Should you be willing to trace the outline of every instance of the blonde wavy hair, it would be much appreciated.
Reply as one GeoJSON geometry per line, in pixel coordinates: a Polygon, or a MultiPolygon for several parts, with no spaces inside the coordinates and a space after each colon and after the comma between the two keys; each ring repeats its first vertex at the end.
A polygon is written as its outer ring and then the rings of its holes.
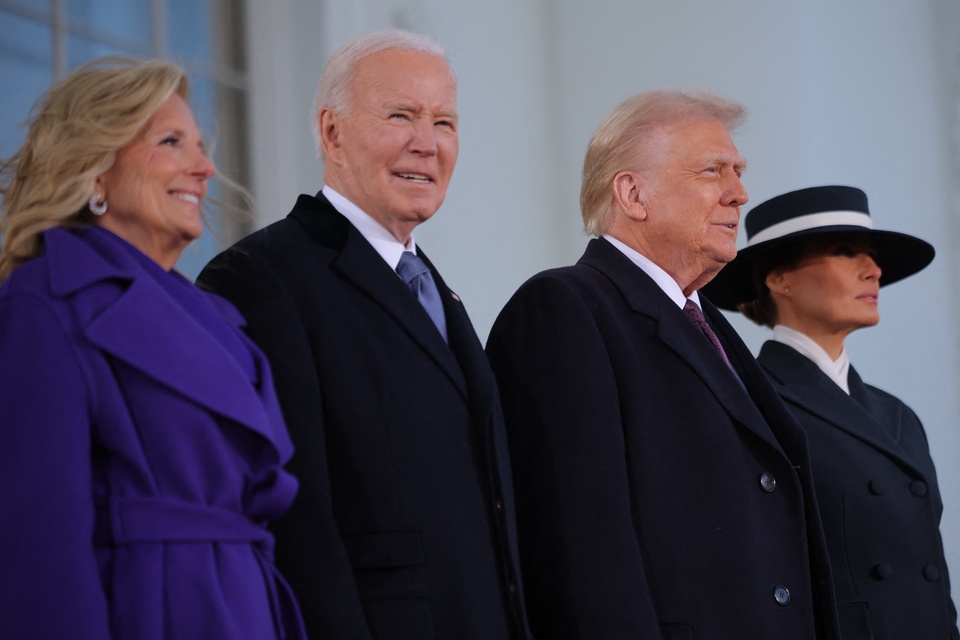
{"type": "Polygon", "coordinates": [[[108,55],[89,62],[49,88],[33,107],[25,142],[17,152],[0,166],[0,194],[4,198],[0,210],[0,282],[7,278],[14,268],[39,254],[41,235],[50,228],[90,224],[88,201],[95,192],[95,179],[113,165],[117,151],[131,142],[165,101],[176,93],[187,100],[189,87],[185,71],[173,63],[157,60],[139,60],[108,55]]]}
{"type": "Polygon", "coordinates": [[[731,132],[746,118],[746,110],[742,105],[706,92],[687,93],[677,90],[665,89],[637,94],[618,105],[601,123],[589,143],[583,164],[580,203],[585,233],[598,236],[606,232],[613,223],[615,209],[612,186],[615,175],[621,171],[631,169],[647,173],[659,162],[657,141],[665,129],[673,124],[698,120],[717,120],[731,132]]]}

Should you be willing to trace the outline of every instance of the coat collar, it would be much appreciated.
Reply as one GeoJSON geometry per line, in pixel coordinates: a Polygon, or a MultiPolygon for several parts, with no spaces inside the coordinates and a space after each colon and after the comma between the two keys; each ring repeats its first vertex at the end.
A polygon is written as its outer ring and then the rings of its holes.
{"type": "Polygon", "coordinates": [[[468,397],[467,383],[453,352],[457,343],[469,338],[463,335],[465,328],[461,318],[462,306],[458,298],[447,287],[425,255],[418,248],[418,254],[430,267],[441,295],[448,320],[449,347],[444,341],[417,300],[362,235],[320,193],[316,198],[302,194],[290,215],[303,225],[314,241],[337,252],[331,265],[340,275],[366,294],[405,330],[414,342],[436,362],[464,397],[468,397]]]}
{"type": "Polygon", "coordinates": [[[753,359],[713,306],[701,297],[703,310],[744,384],[739,382],[699,330],[653,280],[608,242],[601,238],[591,241],[579,263],[596,268],[605,274],[621,292],[628,305],[634,312],[648,316],[656,322],[659,339],[685,361],[735,421],[752,431],[777,450],[783,450],[758,410],[748,391],[755,385],[757,375],[744,365],[745,358],[753,359]]]}
{"type": "Polygon", "coordinates": [[[923,478],[924,475],[896,440],[900,427],[893,416],[881,415],[874,411],[868,390],[851,365],[849,379],[851,393],[850,397],[822,372],[816,364],[789,346],[768,340],[762,347],[758,359],[761,365],[775,382],[778,391],[785,400],[884,453],[889,457],[908,466],[923,478]]]}
{"type": "MultiPolygon", "coordinates": [[[[278,404],[271,401],[272,390],[260,397],[232,355],[137,264],[135,260],[112,240],[88,229],[72,230],[52,229],[43,236],[50,268],[50,289],[54,297],[73,297],[81,330],[94,345],[179,394],[264,436],[276,445],[281,455],[287,457],[292,450],[281,420],[278,404]]],[[[269,368],[259,350],[253,348],[261,389],[273,389],[269,368]]],[[[238,313],[223,315],[230,325],[238,330],[243,320],[238,313]]],[[[221,311],[222,303],[211,300],[221,311]]],[[[244,337],[245,344],[252,344],[244,337]]]]}

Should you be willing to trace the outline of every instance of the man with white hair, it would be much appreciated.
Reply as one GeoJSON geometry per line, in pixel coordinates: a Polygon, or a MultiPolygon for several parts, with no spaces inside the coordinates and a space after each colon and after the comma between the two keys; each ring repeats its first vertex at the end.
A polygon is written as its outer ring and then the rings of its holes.
{"type": "Polygon", "coordinates": [[[443,201],[458,154],[456,79],[440,47],[425,37],[390,29],[359,36],[334,54],[325,67],[316,93],[315,120],[318,150],[325,163],[323,190],[315,196],[301,195],[289,217],[249,236],[213,260],[197,282],[233,301],[249,321],[248,332],[270,358],[283,411],[296,449],[290,468],[302,482],[292,510],[276,524],[276,559],[298,595],[311,638],[508,640],[528,639],[517,560],[509,460],[495,382],[464,307],[414,241],[413,230],[437,211],[443,201]]]}

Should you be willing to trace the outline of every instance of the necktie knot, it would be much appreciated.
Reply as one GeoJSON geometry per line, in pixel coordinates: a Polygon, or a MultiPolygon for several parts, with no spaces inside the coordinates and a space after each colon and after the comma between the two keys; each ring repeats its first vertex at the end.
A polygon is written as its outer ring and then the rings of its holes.
{"type": "Polygon", "coordinates": [[[416,285],[419,286],[419,280],[425,274],[430,274],[429,269],[423,261],[411,251],[404,251],[402,254],[396,270],[405,284],[409,287],[416,285]]]}
{"type": "Polygon", "coordinates": [[[401,256],[396,271],[408,288],[416,297],[446,342],[447,336],[445,314],[439,292],[428,266],[415,254],[410,251],[404,251],[401,256]]]}

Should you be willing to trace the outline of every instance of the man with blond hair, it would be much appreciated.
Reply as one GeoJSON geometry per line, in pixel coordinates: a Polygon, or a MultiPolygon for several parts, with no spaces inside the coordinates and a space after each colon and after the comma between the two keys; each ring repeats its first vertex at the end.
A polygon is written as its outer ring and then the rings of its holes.
{"type": "Polygon", "coordinates": [[[743,107],[713,95],[660,91],[637,95],[620,105],[602,123],[590,143],[584,162],[581,207],[587,232],[595,236],[576,265],[544,272],[527,281],[502,310],[486,347],[500,386],[513,461],[522,562],[531,628],[536,637],[592,640],[673,638],[810,640],[838,637],[828,561],[816,507],[804,437],[740,339],[713,306],[696,292],[736,255],[736,233],[747,194],[740,180],[745,164],[729,134],[744,116],[743,107]]]}
{"type": "Polygon", "coordinates": [[[509,462],[495,382],[465,309],[415,242],[413,230],[437,211],[443,201],[458,154],[457,83],[442,50],[426,37],[390,29],[359,36],[334,54],[322,72],[314,114],[318,150],[325,163],[323,190],[315,196],[301,195],[289,216],[241,241],[209,264],[198,281],[233,301],[249,321],[249,333],[270,358],[282,407],[296,450],[290,469],[301,479],[300,491],[289,514],[277,522],[276,559],[298,595],[310,636],[320,639],[394,639],[519,640],[528,638],[520,588],[509,462]]]}

